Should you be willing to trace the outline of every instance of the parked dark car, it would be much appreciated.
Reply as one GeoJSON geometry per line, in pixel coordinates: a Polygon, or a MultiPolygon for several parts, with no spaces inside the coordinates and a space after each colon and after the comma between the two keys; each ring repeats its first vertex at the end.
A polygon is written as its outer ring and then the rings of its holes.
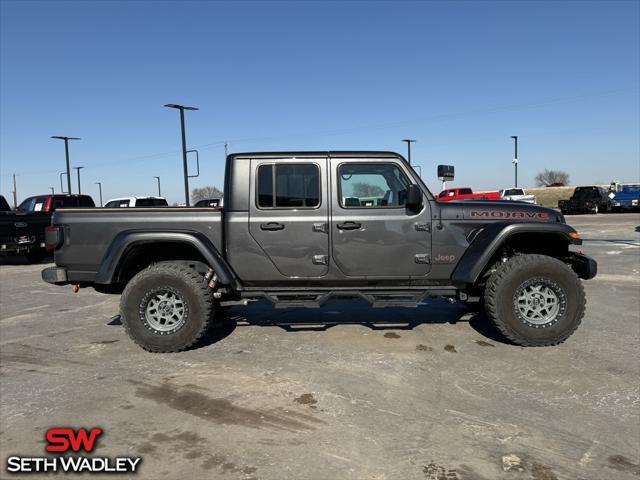
{"type": "Polygon", "coordinates": [[[45,234],[45,228],[50,225],[52,213],[58,208],[93,207],[94,203],[90,196],[82,195],[67,195],[63,194],[31,196],[22,202],[15,211],[3,211],[0,215],[0,256],[25,256],[31,263],[38,263],[46,257],[45,234]]]}
{"type": "Polygon", "coordinates": [[[578,233],[554,210],[520,202],[478,201],[438,202],[403,156],[390,152],[283,152],[234,154],[227,157],[224,209],[85,209],[56,211],[47,234],[47,245],[55,249],[55,266],[42,271],[43,280],[60,285],[92,286],[96,291],[122,294],[120,308],[122,322],[130,337],[145,350],[160,352],[182,351],[197,343],[214,322],[216,312],[225,307],[265,298],[278,307],[316,307],[333,298],[364,299],[376,307],[397,306],[414,307],[428,297],[441,296],[482,305],[488,318],[508,340],[524,346],[558,345],[577,329],[585,312],[585,294],[580,279],[594,278],[597,266],[594,260],[568,247],[582,243],[578,233]]]}
{"type": "Polygon", "coordinates": [[[563,214],[592,213],[596,214],[600,212],[611,212],[611,200],[608,193],[604,188],[597,186],[583,186],[576,188],[569,200],[559,200],[558,207],[563,214]]]}

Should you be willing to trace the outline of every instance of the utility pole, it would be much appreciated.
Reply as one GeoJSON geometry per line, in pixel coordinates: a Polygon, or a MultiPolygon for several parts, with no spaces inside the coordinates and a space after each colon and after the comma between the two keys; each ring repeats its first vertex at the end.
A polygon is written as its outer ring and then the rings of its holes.
{"type": "Polygon", "coordinates": [[[188,172],[187,158],[186,137],[185,131],[184,112],[186,110],[190,110],[195,111],[199,109],[195,107],[186,106],[175,104],[166,104],[165,107],[178,109],[180,112],[180,118],[182,141],[183,165],[184,178],[185,198],[185,204],[188,208],[190,205],[189,197],[188,172]]]}
{"type": "Polygon", "coordinates": [[[99,186],[99,190],[100,206],[101,207],[103,206],[102,191],[101,186],[101,182],[93,182],[99,186]]]}
{"type": "Polygon", "coordinates": [[[402,141],[407,143],[408,154],[408,158],[407,159],[410,166],[411,164],[411,143],[415,143],[417,141],[413,139],[403,139],[402,141]]]}
{"type": "Polygon", "coordinates": [[[160,178],[161,177],[157,176],[152,177],[157,180],[158,195],[160,198],[161,194],[161,187],[160,178]]]}
{"type": "Polygon", "coordinates": [[[511,136],[512,139],[514,139],[514,149],[515,151],[514,156],[514,160],[511,162],[514,164],[515,176],[515,183],[514,187],[517,188],[518,186],[518,136],[511,136]]]}
{"type": "Polygon", "coordinates": [[[49,187],[49,188],[51,191],[52,196],[54,193],[55,195],[54,187],[49,187]]]}
{"type": "Polygon", "coordinates": [[[17,208],[17,195],[16,180],[16,176],[14,172],[13,177],[13,195],[14,209],[17,208]]]}
{"type": "Polygon", "coordinates": [[[225,161],[228,155],[228,144],[229,143],[225,142],[224,147],[224,153],[225,161]]]}
{"type": "Polygon", "coordinates": [[[78,194],[81,194],[81,187],[80,174],[80,170],[84,168],[85,167],[79,166],[81,167],[72,167],[77,170],[77,176],[78,190],[78,194]]]}
{"type": "Polygon", "coordinates": [[[77,137],[55,136],[51,136],[52,139],[59,139],[64,140],[65,146],[66,169],[68,193],[71,194],[71,189],[70,168],[69,154],[68,145],[68,140],[81,140],[77,137]]]}

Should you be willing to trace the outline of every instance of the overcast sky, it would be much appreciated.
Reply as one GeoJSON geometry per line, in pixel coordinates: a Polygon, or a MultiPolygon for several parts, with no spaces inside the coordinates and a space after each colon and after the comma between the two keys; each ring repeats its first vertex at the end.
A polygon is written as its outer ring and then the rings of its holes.
{"type": "Polygon", "coordinates": [[[281,150],[393,150],[406,153],[402,138],[416,138],[412,157],[430,188],[440,190],[435,173],[437,163],[455,164],[457,177],[452,185],[491,190],[513,185],[512,134],[520,137],[520,184],[530,186],[536,173],[546,167],[569,171],[573,184],[640,180],[640,1],[502,2],[190,2],[20,2],[0,1],[0,193],[10,198],[12,172],[18,174],[18,199],[60,188],[59,173],[65,169],[63,143],[49,138],[52,134],[83,137],[71,145],[71,166],[82,166],[83,192],[97,197],[96,181],[102,181],[104,198],[156,194],[155,174],[161,176],[164,195],[172,202],[183,200],[178,111],[162,108],[166,102],[198,106],[201,110],[187,113],[187,142],[200,151],[201,177],[191,180],[191,186],[223,185],[223,143],[228,140],[230,152],[281,150]]]}

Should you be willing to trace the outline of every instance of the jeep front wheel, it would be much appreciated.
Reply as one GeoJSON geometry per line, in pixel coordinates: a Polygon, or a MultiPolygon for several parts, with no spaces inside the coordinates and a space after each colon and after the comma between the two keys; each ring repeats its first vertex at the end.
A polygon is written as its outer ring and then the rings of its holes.
{"type": "Polygon", "coordinates": [[[484,295],[487,316],[507,339],[521,346],[543,346],[554,345],[564,342],[578,327],[584,315],[586,300],[582,283],[574,272],[569,266],[557,259],[542,255],[516,255],[498,267],[487,282],[484,295]]]}
{"type": "Polygon", "coordinates": [[[185,265],[169,262],[165,262],[152,265],[134,276],[127,285],[121,297],[120,308],[122,322],[129,336],[142,348],[151,352],[176,352],[190,348],[205,334],[212,322],[214,305],[213,295],[202,275],[185,265]]]}

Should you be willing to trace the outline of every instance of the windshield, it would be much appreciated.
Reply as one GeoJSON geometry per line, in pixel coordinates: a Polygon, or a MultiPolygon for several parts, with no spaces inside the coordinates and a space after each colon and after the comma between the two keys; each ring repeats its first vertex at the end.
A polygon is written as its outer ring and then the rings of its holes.
{"type": "Polygon", "coordinates": [[[506,196],[510,196],[525,195],[523,190],[514,188],[515,189],[510,189],[504,190],[504,195],[506,196]]]}
{"type": "Polygon", "coordinates": [[[168,204],[166,200],[162,198],[145,198],[143,199],[136,199],[136,207],[142,207],[163,206],[168,206],[168,204]]]}
{"type": "Polygon", "coordinates": [[[640,193],[640,185],[627,185],[622,187],[622,192],[629,193],[640,193]]]}
{"type": "Polygon", "coordinates": [[[212,199],[206,199],[198,201],[195,205],[195,207],[219,207],[220,205],[220,199],[216,198],[212,199]]]}
{"type": "Polygon", "coordinates": [[[53,200],[51,210],[55,210],[59,208],[89,207],[94,207],[95,205],[91,197],[85,196],[79,197],[54,197],[53,200]]]}
{"type": "Polygon", "coordinates": [[[597,187],[586,187],[584,188],[577,188],[575,191],[574,196],[578,198],[586,198],[596,196],[597,191],[597,187]]]}
{"type": "Polygon", "coordinates": [[[17,210],[27,212],[42,211],[46,198],[47,197],[31,197],[26,199],[19,205],[17,210]]]}

